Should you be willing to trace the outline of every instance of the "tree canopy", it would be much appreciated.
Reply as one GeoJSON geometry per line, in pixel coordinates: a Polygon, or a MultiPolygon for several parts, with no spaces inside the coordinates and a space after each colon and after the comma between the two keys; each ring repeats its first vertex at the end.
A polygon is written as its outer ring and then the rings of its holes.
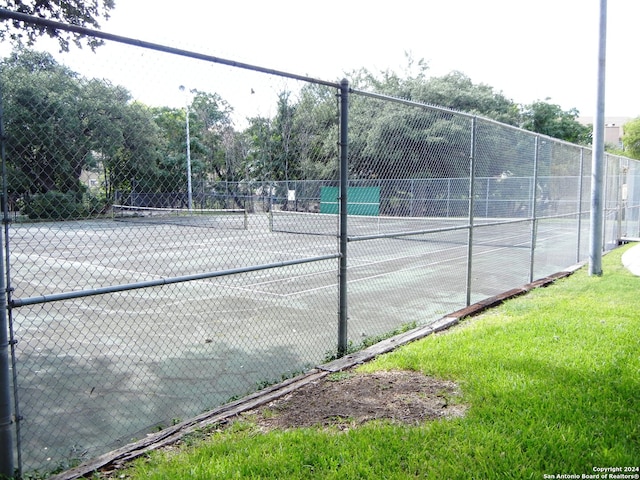
{"type": "Polygon", "coordinates": [[[67,68],[57,63],[50,54],[18,49],[1,63],[0,79],[3,91],[5,129],[7,141],[7,162],[9,177],[9,193],[27,198],[51,192],[72,193],[79,202],[87,187],[80,181],[81,171],[100,167],[104,170],[106,193],[124,188],[134,177],[154,178],[156,168],[158,136],[157,129],[147,107],[131,101],[129,91],[104,80],[82,78],[67,68]]]}
{"type": "Polygon", "coordinates": [[[455,71],[440,77],[428,77],[428,65],[422,60],[416,63],[413,59],[407,58],[408,65],[402,77],[396,72],[387,70],[376,74],[364,69],[358,70],[348,74],[354,88],[372,91],[409,100],[447,108],[458,111],[482,116],[511,125],[518,125],[520,113],[518,105],[508,98],[501,92],[497,92],[491,87],[485,84],[476,84],[465,74],[455,71]]]}
{"type": "MultiPolygon", "coordinates": [[[[109,18],[110,12],[115,6],[115,0],[0,0],[0,7],[13,11],[84,27],[99,29],[101,20],[109,18]]],[[[79,34],[50,29],[45,27],[31,24],[24,24],[18,21],[0,23],[0,40],[10,39],[17,46],[21,45],[32,46],[38,37],[47,36],[57,39],[62,51],[68,51],[71,43],[81,48],[83,41],[92,49],[102,44],[101,40],[93,38],[87,38],[79,34]]]]}
{"type": "MultiPolygon", "coordinates": [[[[186,189],[187,151],[190,155],[193,186],[196,194],[211,195],[223,188],[240,205],[240,182],[248,192],[269,181],[284,189],[299,180],[336,180],[338,171],[339,111],[335,88],[306,83],[298,92],[284,90],[278,93],[274,116],[247,118],[248,126],[239,131],[232,122],[233,107],[215,92],[191,90],[188,108],[152,107],[134,101],[127,89],[103,79],[85,78],[58,63],[50,54],[19,48],[1,62],[0,78],[4,96],[9,192],[24,199],[55,192],[72,195],[78,201],[88,193],[80,177],[85,170],[99,173],[104,201],[132,200],[178,207],[186,189]],[[188,123],[191,137],[187,148],[186,128],[188,123]]],[[[577,110],[564,111],[557,105],[539,101],[527,106],[518,105],[486,84],[476,84],[459,71],[439,77],[428,77],[426,63],[410,63],[404,75],[388,71],[375,74],[363,69],[350,73],[351,85],[356,89],[412,100],[412,105],[352,93],[349,114],[349,175],[353,180],[454,178],[468,176],[472,117],[423,106],[431,104],[474,115],[481,140],[477,146],[476,175],[497,178],[507,170],[518,177],[530,175],[531,136],[516,129],[504,129],[495,120],[572,142],[589,143],[590,129],[577,123],[577,110]]],[[[635,148],[633,123],[625,129],[628,149],[635,148]]]]}
{"type": "Polygon", "coordinates": [[[623,135],[622,139],[624,148],[624,153],[630,157],[636,159],[640,159],[640,117],[638,117],[624,124],[623,129],[623,135]]]}
{"type": "Polygon", "coordinates": [[[577,121],[579,113],[575,108],[565,111],[558,105],[541,101],[537,101],[529,105],[525,106],[522,115],[523,119],[522,128],[573,143],[587,145],[591,143],[592,129],[588,126],[582,124],[577,121]]]}

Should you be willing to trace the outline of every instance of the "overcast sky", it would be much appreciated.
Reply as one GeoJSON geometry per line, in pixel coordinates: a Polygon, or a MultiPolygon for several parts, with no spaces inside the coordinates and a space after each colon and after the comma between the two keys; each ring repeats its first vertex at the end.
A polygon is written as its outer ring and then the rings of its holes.
{"type": "MultiPolygon", "coordinates": [[[[228,59],[329,80],[337,80],[346,72],[364,67],[373,71],[391,69],[399,71],[406,65],[404,52],[410,52],[414,59],[425,59],[432,75],[442,75],[454,70],[462,71],[475,82],[488,84],[517,103],[527,104],[539,99],[558,104],[564,109],[577,108],[583,116],[594,116],[596,104],[598,25],[600,0],[398,0],[383,2],[356,0],[324,0],[317,2],[294,0],[183,0],[174,4],[154,0],[117,0],[111,19],[102,23],[103,31],[158,43],[169,44],[228,59]]],[[[640,0],[608,0],[606,116],[640,116],[640,63],[637,58],[640,0]]],[[[149,85],[138,89],[142,96],[149,85]]]]}

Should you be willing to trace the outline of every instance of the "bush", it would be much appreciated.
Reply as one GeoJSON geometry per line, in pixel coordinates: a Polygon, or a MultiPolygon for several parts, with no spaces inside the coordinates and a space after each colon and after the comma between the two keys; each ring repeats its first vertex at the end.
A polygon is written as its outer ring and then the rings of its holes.
{"type": "Polygon", "coordinates": [[[105,214],[110,206],[110,202],[109,202],[104,198],[89,194],[85,194],[84,199],[83,205],[88,215],[93,217],[98,215],[105,214]]]}
{"type": "Polygon", "coordinates": [[[83,204],[77,200],[75,193],[71,192],[67,193],[63,193],[58,191],[50,191],[43,194],[37,194],[31,197],[25,204],[23,212],[31,219],[42,220],[63,220],[80,218],[88,216],[88,210],[83,204]]]}

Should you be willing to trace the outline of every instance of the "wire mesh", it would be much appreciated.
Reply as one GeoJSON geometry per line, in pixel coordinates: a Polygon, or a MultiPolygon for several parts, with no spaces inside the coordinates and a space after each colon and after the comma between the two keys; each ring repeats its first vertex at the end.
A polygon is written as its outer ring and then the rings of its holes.
{"type": "Polygon", "coordinates": [[[638,187],[640,180],[640,165],[636,162],[626,162],[626,167],[623,171],[625,176],[623,184],[622,201],[623,202],[622,235],[629,238],[640,238],[640,197],[638,191],[638,187]]]}
{"type": "Polygon", "coordinates": [[[330,261],[313,266],[297,266],[284,269],[280,281],[271,278],[261,286],[254,276],[248,274],[117,293],[27,307],[20,309],[20,330],[25,341],[19,352],[23,446],[31,465],[91,458],[155,430],[188,418],[313,366],[333,347],[336,305],[333,299],[309,290],[316,286],[317,277],[330,275],[334,267],[330,261]]]}
{"type": "Polygon", "coordinates": [[[103,77],[86,77],[47,53],[20,49],[2,61],[8,201],[11,221],[8,231],[11,289],[11,317],[15,339],[15,394],[20,410],[18,447],[23,454],[25,470],[54,470],[98,455],[180,419],[185,419],[316,365],[335,349],[337,322],[337,242],[331,238],[285,235],[269,229],[269,212],[309,210],[313,195],[305,181],[337,172],[337,129],[320,132],[314,122],[337,124],[336,91],[330,89],[181,58],[119,45],[114,59],[109,48],[96,52],[103,77]],[[227,78],[221,88],[236,96],[238,84],[245,89],[237,112],[210,80],[227,78]],[[117,82],[133,78],[149,91],[128,90],[117,82]],[[163,102],[150,104],[151,92],[163,102]],[[250,103],[261,97],[259,107],[250,103]]]}
{"type": "MultiPolygon", "coordinates": [[[[340,305],[339,260],[347,258],[348,338],[352,350],[399,329],[431,322],[446,314],[586,259],[588,248],[591,150],[473,116],[356,90],[349,92],[347,192],[340,191],[338,87],[261,73],[108,42],[94,56],[64,63],[48,53],[19,50],[3,60],[1,73],[6,154],[7,259],[8,305],[14,344],[17,445],[27,470],[50,470],[98,455],[147,433],[314,366],[337,354],[340,305]],[[348,241],[344,251],[338,240],[345,233],[348,241]],[[346,219],[347,231],[340,232],[341,214],[346,219]],[[343,194],[347,199],[346,212],[339,209],[343,194]],[[92,75],[79,71],[90,64],[92,75]]],[[[637,162],[610,156],[607,164],[605,237],[608,248],[622,235],[639,235],[640,186],[637,162]]]]}

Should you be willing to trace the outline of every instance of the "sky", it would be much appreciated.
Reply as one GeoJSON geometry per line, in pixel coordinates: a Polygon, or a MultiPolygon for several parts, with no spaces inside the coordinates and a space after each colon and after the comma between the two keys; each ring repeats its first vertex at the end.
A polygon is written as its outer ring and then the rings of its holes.
{"type": "MultiPolygon", "coordinates": [[[[401,72],[406,65],[405,52],[415,60],[424,59],[429,66],[428,75],[440,76],[455,70],[466,74],[475,83],[485,83],[520,105],[540,100],[560,105],[564,111],[576,107],[582,116],[595,116],[596,105],[600,0],[397,0],[377,3],[363,0],[325,0],[315,3],[290,0],[183,0],[177,4],[153,0],[117,0],[110,19],[102,22],[101,31],[172,46],[249,64],[334,81],[340,80],[344,74],[364,67],[374,72],[388,69],[401,72]]],[[[636,62],[638,39],[635,33],[640,15],[640,0],[609,0],[607,11],[607,46],[605,116],[640,117],[640,62],[636,62]]],[[[173,67],[151,55],[138,52],[138,63],[152,57],[165,84],[162,93],[155,92],[149,80],[136,75],[127,75],[127,67],[113,80],[131,89],[135,96],[148,103],[163,103],[173,107],[184,101],[176,85],[217,91],[233,105],[245,103],[242,108],[248,111],[252,102],[257,105],[262,90],[246,79],[227,79],[218,72],[213,86],[210,77],[206,86],[200,86],[197,75],[178,65],[173,67]]],[[[100,69],[115,62],[121,52],[108,44],[97,56],[87,50],[66,56],[66,63],[83,74],[101,76],[100,69]]],[[[277,82],[271,82],[269,95],[278,89],[277,82]]]]}

